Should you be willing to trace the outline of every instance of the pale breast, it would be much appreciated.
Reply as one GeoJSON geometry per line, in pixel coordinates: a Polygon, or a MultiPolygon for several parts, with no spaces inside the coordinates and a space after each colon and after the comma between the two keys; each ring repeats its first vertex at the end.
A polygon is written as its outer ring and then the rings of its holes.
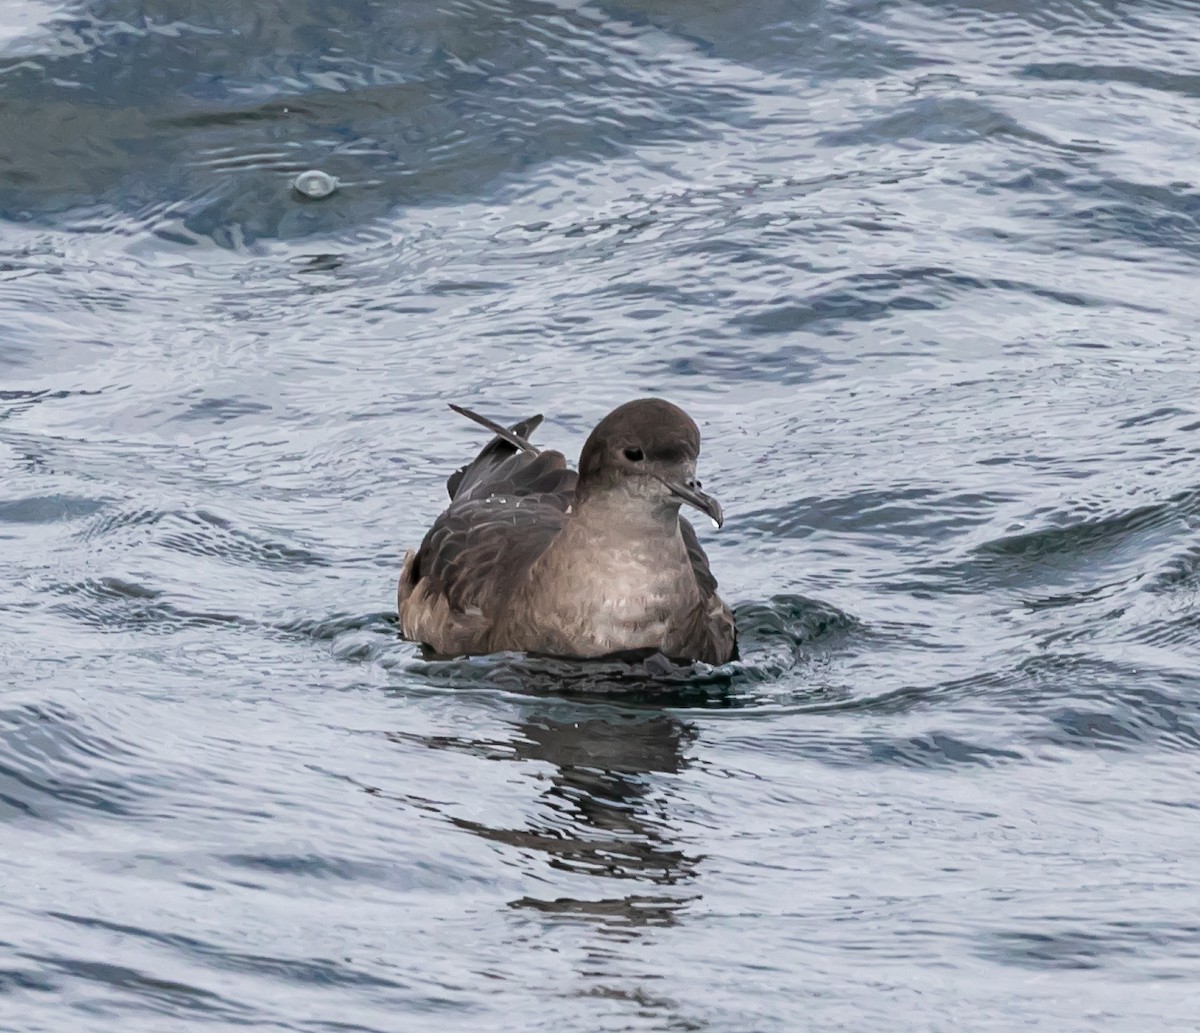
{"type": "Polygon", "coordinates": [[[517,648],[560,655],[593,656],[628,650],[661,648],[670,638],[681,613],[688,611],[699,598],[699,589],[689,568],[678,563],[663,563],[664,556],[640,551],[624,550],[611,555],[589,553],[587,563],[558,565],[553,571],[542,569],[536,594],[514,601],[510,619],[498,626],[495,648],[517,648]]]}
{"type": "Polygon", "coordinates": [[[605,652],[658,646],[667,637],[675,614],[679,612],[681,600],[690,597],[689,586],[676,577],[643,569],[617,573],[597,593],[589,613],[589,631],[597,648],[605,652]]]}

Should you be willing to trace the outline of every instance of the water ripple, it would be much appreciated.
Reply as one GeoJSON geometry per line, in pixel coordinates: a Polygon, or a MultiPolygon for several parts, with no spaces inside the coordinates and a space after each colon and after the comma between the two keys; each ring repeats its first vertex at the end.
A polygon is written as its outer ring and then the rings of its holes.
{"type": "Polygon", "coordinates": [[[233,4],[29,1],[0,27],[0,667],[5,673],[0,719],[0,991],[19,1028],[363,1030],[893,1030],[903,1014],[936,1028],[1105,1030],[1192,1029],[1196,974],[1192,879],[1200,722],[1196,359],[1198,26],[1192,0],[845,0],[689,5],[655,1],[233,4]],[[444,479],[480,441],[445,401],[500,415],[545,411],[544,441],[574,457],[604,411],[652,392],[683,404],[704,431],[703,476],[729,515],[703,542],[739,625],[740,659],[716,669],[637,654],[584,663],[514,655],[445,659],[398,638],[393,599],[400,558],[444,505],[444,479]],[[323,201],[297,199],[291,179],[310,167],[339,178],[323,201]]]}

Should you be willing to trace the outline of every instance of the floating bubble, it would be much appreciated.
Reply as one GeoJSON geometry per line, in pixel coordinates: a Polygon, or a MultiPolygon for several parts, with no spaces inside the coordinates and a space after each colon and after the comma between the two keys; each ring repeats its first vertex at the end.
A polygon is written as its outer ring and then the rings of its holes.
{"type": "Polygon", "coordinates": [[[319,170],[314,169],[305,171],[296,176],[292,184],[293,190],[303,197],[316,200],[326,198],[336,191],[338,184],[337,178],[319,170]]]}

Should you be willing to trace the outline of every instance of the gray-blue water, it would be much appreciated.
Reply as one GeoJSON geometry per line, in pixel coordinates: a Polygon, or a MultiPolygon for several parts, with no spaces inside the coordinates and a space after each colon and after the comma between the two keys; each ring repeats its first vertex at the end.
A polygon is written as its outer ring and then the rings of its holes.
{"type": "Polygon", "coordinates": [[[0,7],[0,1023],[3,1032],[391,1031],[1178,1031],[1200,1023],[1200,3],[1141,0],[810,0],[806,2],[249,0],[26,0],[0,7]],[[394,633],[394,588],[401,558],[444,504],[443,478],[484,440],[446,401],[508,419],[546,412],[539,440],[571,453],[611,406],[653,392],[687,407],[706,435],[701,472],[729,519],[701,536],[742,629],[740,663],[651,684],[624,669],[495,658],[429,663],[394,633]],[[289,182],[310,167],[340,178],[336,195],[306,203],[289,182]]]}

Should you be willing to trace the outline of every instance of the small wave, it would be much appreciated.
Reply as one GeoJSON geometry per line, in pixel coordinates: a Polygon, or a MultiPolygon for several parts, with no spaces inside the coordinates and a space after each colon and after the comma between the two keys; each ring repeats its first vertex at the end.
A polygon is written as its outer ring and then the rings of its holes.
{"type": "Polygon", "coordinates": [[[218,558],[234,563],[266,570],[282,571],[328,567],[329,560],[314,551],[238,526],[234,519],[203,509],[166,511],[127,507],[109,509],[97,515],[78,531],[78,539],[91,545],[93,549],[117,547],[152,542],[174,552],[197,557],[218,558]]]}
{"type": "Polygon", "coordinates": [[[1002,964],[1044,971],[1048,969],[1075,970],[1097,969],[1136,958],[1158,955],[1164,958],[1178,958],[1181,951],[1186,956],[1194,956],[1200,948],[1200,925],[1183,921],[1091,921],[1058,916],[1046,916],[1037,918],[1036,927],[998,929],[981,936],[976,949],[980,955],[1002,964]]]}
{"type": "Polygon", "coordinates": [[[114,576],[105,576],[49,586],[48,592],[65,600],[51,605],[52,610],[104,632],[114,633],[137,632],[148,634],[166,634],[186,628],[245,624],[239,615],[227,612],[195,610],[170,600],[164,590],[114,576]]]}
{"type": "Polygon", "coordinates": [[[0,741],[3,745],[3,756],[0,760],[0,816],[10,820],[28,818],[71,824],[71,811],[81,809],[113,816],[130,817],[144,795],[129,781],[127,767],[138,756],[134,746],[86,727],[78,717],[62,707],[43,705],[22,707],[0,711],[0,741]]]}

